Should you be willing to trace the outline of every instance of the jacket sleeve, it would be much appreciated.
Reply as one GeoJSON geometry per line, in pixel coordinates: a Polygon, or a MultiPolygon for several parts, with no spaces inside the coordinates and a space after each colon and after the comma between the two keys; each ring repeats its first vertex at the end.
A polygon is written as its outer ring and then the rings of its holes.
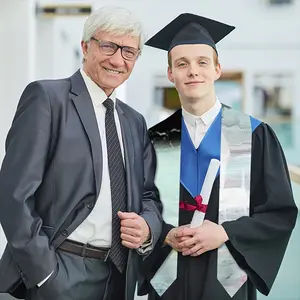
{"type": "Polygon", "coordinates": [[[149,226],[154,247],[158,240],[160,236],[162,228],[162,204],[159,198],[159,193],[157,188],[154,182],[156,170],[156,157],[154,149],[149,137],[145,121],[143,117],[144,135],[144,189],[142,202],[143,210],[141,215],[145,220],[149,226]]]}
{"type": "Polygon", "coordinates": [[[152,288],[150,282],[158,270],[167,258],[172,250],[170,246],[164,244],[165,239],[168,234],[174,227],[173,225],[163,222],[161,234],[158,241],[150,255],[141,263],[140,270],[138,280],[138,295],[140,296],[148,294],[152,288]]]}
{"type": "Polygon", "coordinates": [[[48,237],[41,229],[43,221],[36,211],[35,193],[39,187],[42,181],[46,166],[49,146],[51,138],[51,109],[49,97],[41,83],[37,82],[33,82],[26,87],[20,99],[14,119],[6,140],[6,153],[2,165],[0,173],[0,219],[8,244],[12,256],[27,289],[31,288],[48,276],[56,267],[57,261],[54,249],[50,249],[48,237]]]}

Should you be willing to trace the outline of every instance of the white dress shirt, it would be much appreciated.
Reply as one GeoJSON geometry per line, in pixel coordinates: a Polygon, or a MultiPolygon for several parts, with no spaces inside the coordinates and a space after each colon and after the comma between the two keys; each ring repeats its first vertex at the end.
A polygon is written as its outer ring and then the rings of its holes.
{"type": "MultiPolygon", "coordinates": [[[[206,112],[200,116],[196,116],[189,113],[182,108],[182,113],[184,121],[191,139],[196,149],[198,148],[201,142],[209,128],[219,113],[222,106],[217,98],[214,106],[206,112]]],[[[230,151],[228,143],[221,131],[221,137],[222,149],[220,149],[222,158],[222,166],[226,167],[230,156],[230,151]]],[[[224,186],[225,182],[224,183],[225,178],[221,176],[220,181],[220,186],[224,186]]]]}
{"type": "Polygon", "coordinates": [[[217,98],[216,101],[213,107],[206,112],[200,116],[196,116],[189,113],[182,108],[182,113],[184,121],[189,133],[191,139],[196,149],[198,148],[202,140],[210,126],[219,113],[221,108],[221,104],[217,98]]]}
{"type": "MultiPolygon", "coordinates": [[[[106,109],[103,103],[107,98],[107,96],[103,90],[94,82],[89,78],[85,72],[81,69],[81,73],[92,101],[96,117],[100,135],[102,147],[103,162],[102,171],[102,180],[100,192],[95,206],[90,214],[68,238],[68,239],[99,247],[110,247],[112,238],[112,209],[111,194],[109,173],[108,164],[107,147],[105,127],[105,117],[106,109]]],[[[114,115],[120,144],[123,157],[124,160],[124,152],[120,122],[116,109],[115,110],[114,115]]],[[[115,103],[116,99],[114,92],[110,97],[115,103]]]]}

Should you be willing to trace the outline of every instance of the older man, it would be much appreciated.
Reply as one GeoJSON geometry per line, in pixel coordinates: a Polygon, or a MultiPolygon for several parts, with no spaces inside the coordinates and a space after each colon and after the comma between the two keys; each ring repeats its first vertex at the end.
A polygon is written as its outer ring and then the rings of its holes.
{"type": "Polygon", "coordinates": [[[161,232],[161,204],[158,197],[158,192],[153,182],[156,168],[155,156],[148,136],[144,117],[115,97],[114,90],[129,78],[144,43],[141,24],[125,9],[109,7],[104,7],[91,15],[86,21],[81,44],[84,58],[83,67],[68,79],[37,81],[29,84],[22,94],[6,143],[6,153],[0,173],[0,220],[8,242],[0,264],[0,291],[11,294],[18,298],[34,299],[87,299],[91,300],[110,299],[133,299],[140,256],[147,256],[156,243],[161,232]]]}

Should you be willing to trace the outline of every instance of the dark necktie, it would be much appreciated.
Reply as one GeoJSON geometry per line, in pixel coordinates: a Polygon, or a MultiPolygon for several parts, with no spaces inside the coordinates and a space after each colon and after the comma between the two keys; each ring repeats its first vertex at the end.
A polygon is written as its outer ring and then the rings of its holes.
{"type": "Polygon", "coordinates": [[[112,211],[112,242],[110,254],[110,258],[120,272],[122,273],[125,269],[127,257],[127,250],[121,243],[120,220],[117,214],[120,211],[126,211],[127,194],[126,189],[126,182],[125,171],[121,149],[120,142],[118,137],[114,114],[114,103],[109,97],[102,103],[106,108],[105,123],[106,133],[107,149],[110,184],[111,189],[112,211]]]}

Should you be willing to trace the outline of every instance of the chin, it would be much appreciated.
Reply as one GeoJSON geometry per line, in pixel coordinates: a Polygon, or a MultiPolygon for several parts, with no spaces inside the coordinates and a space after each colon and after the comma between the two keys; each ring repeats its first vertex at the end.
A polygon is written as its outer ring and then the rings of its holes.
{"type": "Polygon", "coordinates": [[[125,80],[123,80],[119,78],[110,78],[108,79],[104,81],[103,80],[104,85],[110,88],[113,88],[114,89],[120,86],[125,80]]]}
{"type": "Polygon", "coordinates": [[[208,94],[206,93],[202,93],[199,92],[195,93],[189,93],[187,96],[186,94],[187,98],[188,98],[192,101],[197,101],[197,100],[202,98],[206,96],[208,94]]]}

